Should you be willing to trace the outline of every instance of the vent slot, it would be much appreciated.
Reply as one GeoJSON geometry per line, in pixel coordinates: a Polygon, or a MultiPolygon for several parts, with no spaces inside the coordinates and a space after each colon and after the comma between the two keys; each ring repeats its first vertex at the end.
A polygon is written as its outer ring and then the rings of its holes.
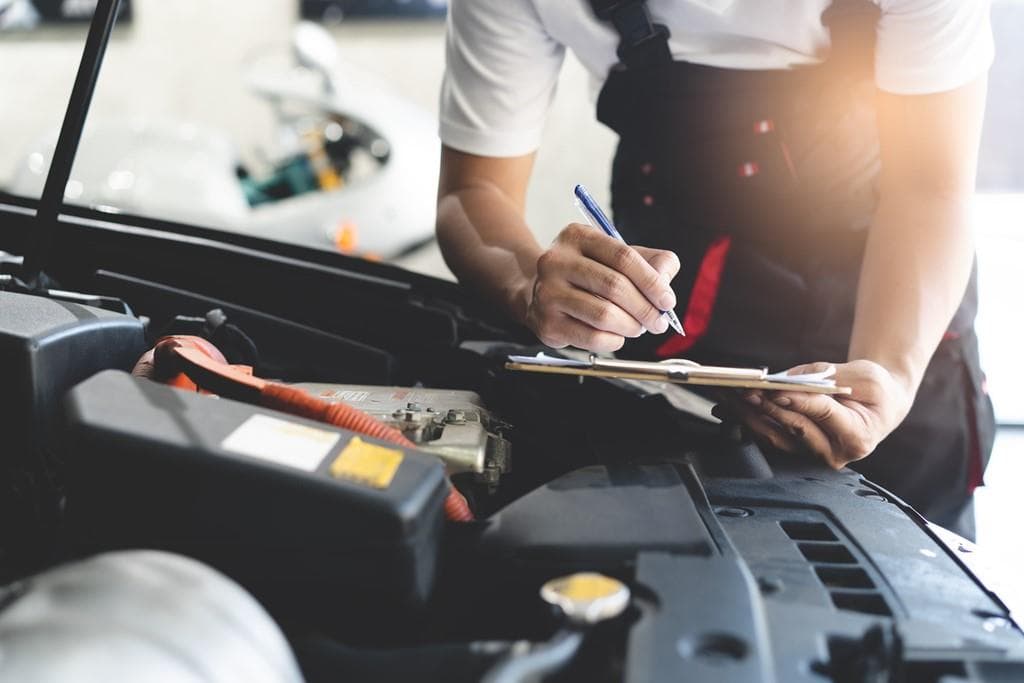
{"type": "Polygon", "coordinates": [[[882,596],[874,592],[853,592],[833,591],[829,593],[833,603],[838,609],[862,613],[871,615],[892,617],[892,613],[882,596]]]}
{"type": "Polygon", "coordinates": [[[793,540],[835,607],[840,610],[884,617],[893,617],[893,612],[870,573],[862,566],[851,548],[841,540],[831,525],[823,522],[790,520],[777,522],[784,533],[793,540]]]}
{"type": "Polygon", "coordinates": [[[798,541],[825,541],[836,542],[839,540],[827,524],[815,522],[803,522],[787,521],[785,522],[780,522],[780,526],[789,538],[798,541]]]}
{"type": "Polygon", "coordinates": [[[826,566],[815,566],[814,570],[821,582],[828,588],[833,589],[837,588],[860,589],[872,589],[876,587],[868,574],[863,569],[852,567],[826,566]]]}
{"type": "Polygon", "coordinates": [[[852,554],[846,547],[838,543],[798,543],[798,548],[807,560],[813,563],[824,564],[857,564],[856,558],[852,554]]]}

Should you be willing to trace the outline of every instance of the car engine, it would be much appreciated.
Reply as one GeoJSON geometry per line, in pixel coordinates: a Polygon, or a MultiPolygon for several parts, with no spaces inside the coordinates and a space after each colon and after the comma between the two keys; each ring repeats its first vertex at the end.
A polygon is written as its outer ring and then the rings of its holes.
{"type": "MultiPolygon", "coordinates": [[[[17,523],[3,530],[10,578],[58,560],[141,547],[187,555],[220,570],[252,592],[282,627],[308,680],[469,681],[1000,681],[1024,678],[1024,637],[1004,604],[964,563],[977,549],[930,526],[896,497],[850,470],[835,472],[809,459],[762,451],[734,426],[720,423],[670,391],[615,380],[523,375],[504,370],[503,359],[523,345],[499,340],[464,342],[446,352],[401,354],[405,384],[323,383],[275,351],[265,364],[249,347],[304,349],[302,330],[254,335],[222,365],[243,378],[273,373],[276,386],[298,391],[331,410],[344,403],[402,436],[389,441],[310,417],[212,381],[205,365],[173,367],[186,380],[138,372],[138,365],[167,334],[194,332],[177,313],[157,319],[51,298],[0,291],[0,358],[16,408],[6,412],[5,502],[17,523]],[[453,485],[469,503],[474,520],[452,522],[447,507],[453,485]]],[[[228,324],[236,317],[221,310],[193,319],[228,324]]]]}

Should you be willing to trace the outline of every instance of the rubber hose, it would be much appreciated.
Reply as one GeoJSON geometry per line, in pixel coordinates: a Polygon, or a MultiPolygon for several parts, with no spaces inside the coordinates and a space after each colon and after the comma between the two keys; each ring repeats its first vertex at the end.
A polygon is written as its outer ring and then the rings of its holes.
{"type": "MultiPolygon", "coordinates": [[[[330,424],[380,440],[415,449],[416,445],[397,430],[382,423],[371,416],[344,403],[327,403],[299,389],[275,383],[268,383],[261,392],[261,404],[265,407],[330,424]]],[[[462,522],[474,521],[474,517],[464,496],[453,486],[449,483],[450,489],[444,503],[444,512],[447,520],[462,522]]]]}
{"type": "Polygon", "coordinates": [[[527,653],[518,655],[511,653],[504,658],[487,673],[480,683],[533,683],[567,666],[576,654],[583,640],[583,632],[573,630],[560,632],[550,641],[539,645],[527,653]]]}
{"type": "MultiPolygon", "coordinates": [[[[398,430],[388,426],[364,412],[343,403],[329,403],[298,389],[281,384],[255,380],[264,386],[259,387],[259,403],[265,407],[332,425],[413,450],[418,447],[398,430]]],[[[159,339],[156,347],[145,354],[136,366],[132,374],[195,390],[196,387],[186,375],[166,367],[171,362],[167,356],[180,346],[194,348],[218,363],[230,368],[225,358],[215,346],[201,337],[180,335],[159,339]],[[158,347],[165,347],[166,354],[156,353],[158,347]]],[[[444,503],[445,518],[451,521],[467,522],[475,519],[466,499],[449,481],[449,490],[444,503]]]]}
{"type": "Polygon", "coordinates": [[[371,437],[408,448],[416,448],[415,444],[407,438],[398,430],[384,424],[367,414],[344,403],[327,403],[299,389],[276,383],[268,383],[261,392],[261,404],[265,407],[326,423],[371,437]]]}

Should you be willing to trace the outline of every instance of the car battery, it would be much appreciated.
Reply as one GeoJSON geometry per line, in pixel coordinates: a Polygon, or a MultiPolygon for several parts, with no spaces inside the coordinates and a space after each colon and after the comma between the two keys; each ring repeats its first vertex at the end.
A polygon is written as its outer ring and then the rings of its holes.
{"type": "Polygon", "coordinates": [[[72,389],[67,400],[66,458],[70,469],[67,513],[74,537],[83,551],[146,547],[182,552],[224,570],[269,603],[284,602],[292,609],[343,608],[354,615],[364,607],[375,613],[422,604],[431,592],[443,522],[443,503],[449,487],[442,464],[436,457],[357,435],[338,428],[230,400],[180,390],[115,371],[100,373],[72,389]]]}

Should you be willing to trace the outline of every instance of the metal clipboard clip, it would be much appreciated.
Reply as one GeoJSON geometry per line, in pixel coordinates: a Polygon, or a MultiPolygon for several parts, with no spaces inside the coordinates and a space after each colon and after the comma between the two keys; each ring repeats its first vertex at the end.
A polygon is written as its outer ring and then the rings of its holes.
{"type": "Polygon", "coordinates": [[[744,380],[752,381],[765,380],[767,376],[767,370],[763,368],[737,368],[706,366],[684,359],[670,359],[658,362],[636,361],[602,358],[591,354],[590,365],[593,369],[615,372],[624,372],[645,374],[664,379],[680,379],[684,380],[701,379],[744,380]]]}

